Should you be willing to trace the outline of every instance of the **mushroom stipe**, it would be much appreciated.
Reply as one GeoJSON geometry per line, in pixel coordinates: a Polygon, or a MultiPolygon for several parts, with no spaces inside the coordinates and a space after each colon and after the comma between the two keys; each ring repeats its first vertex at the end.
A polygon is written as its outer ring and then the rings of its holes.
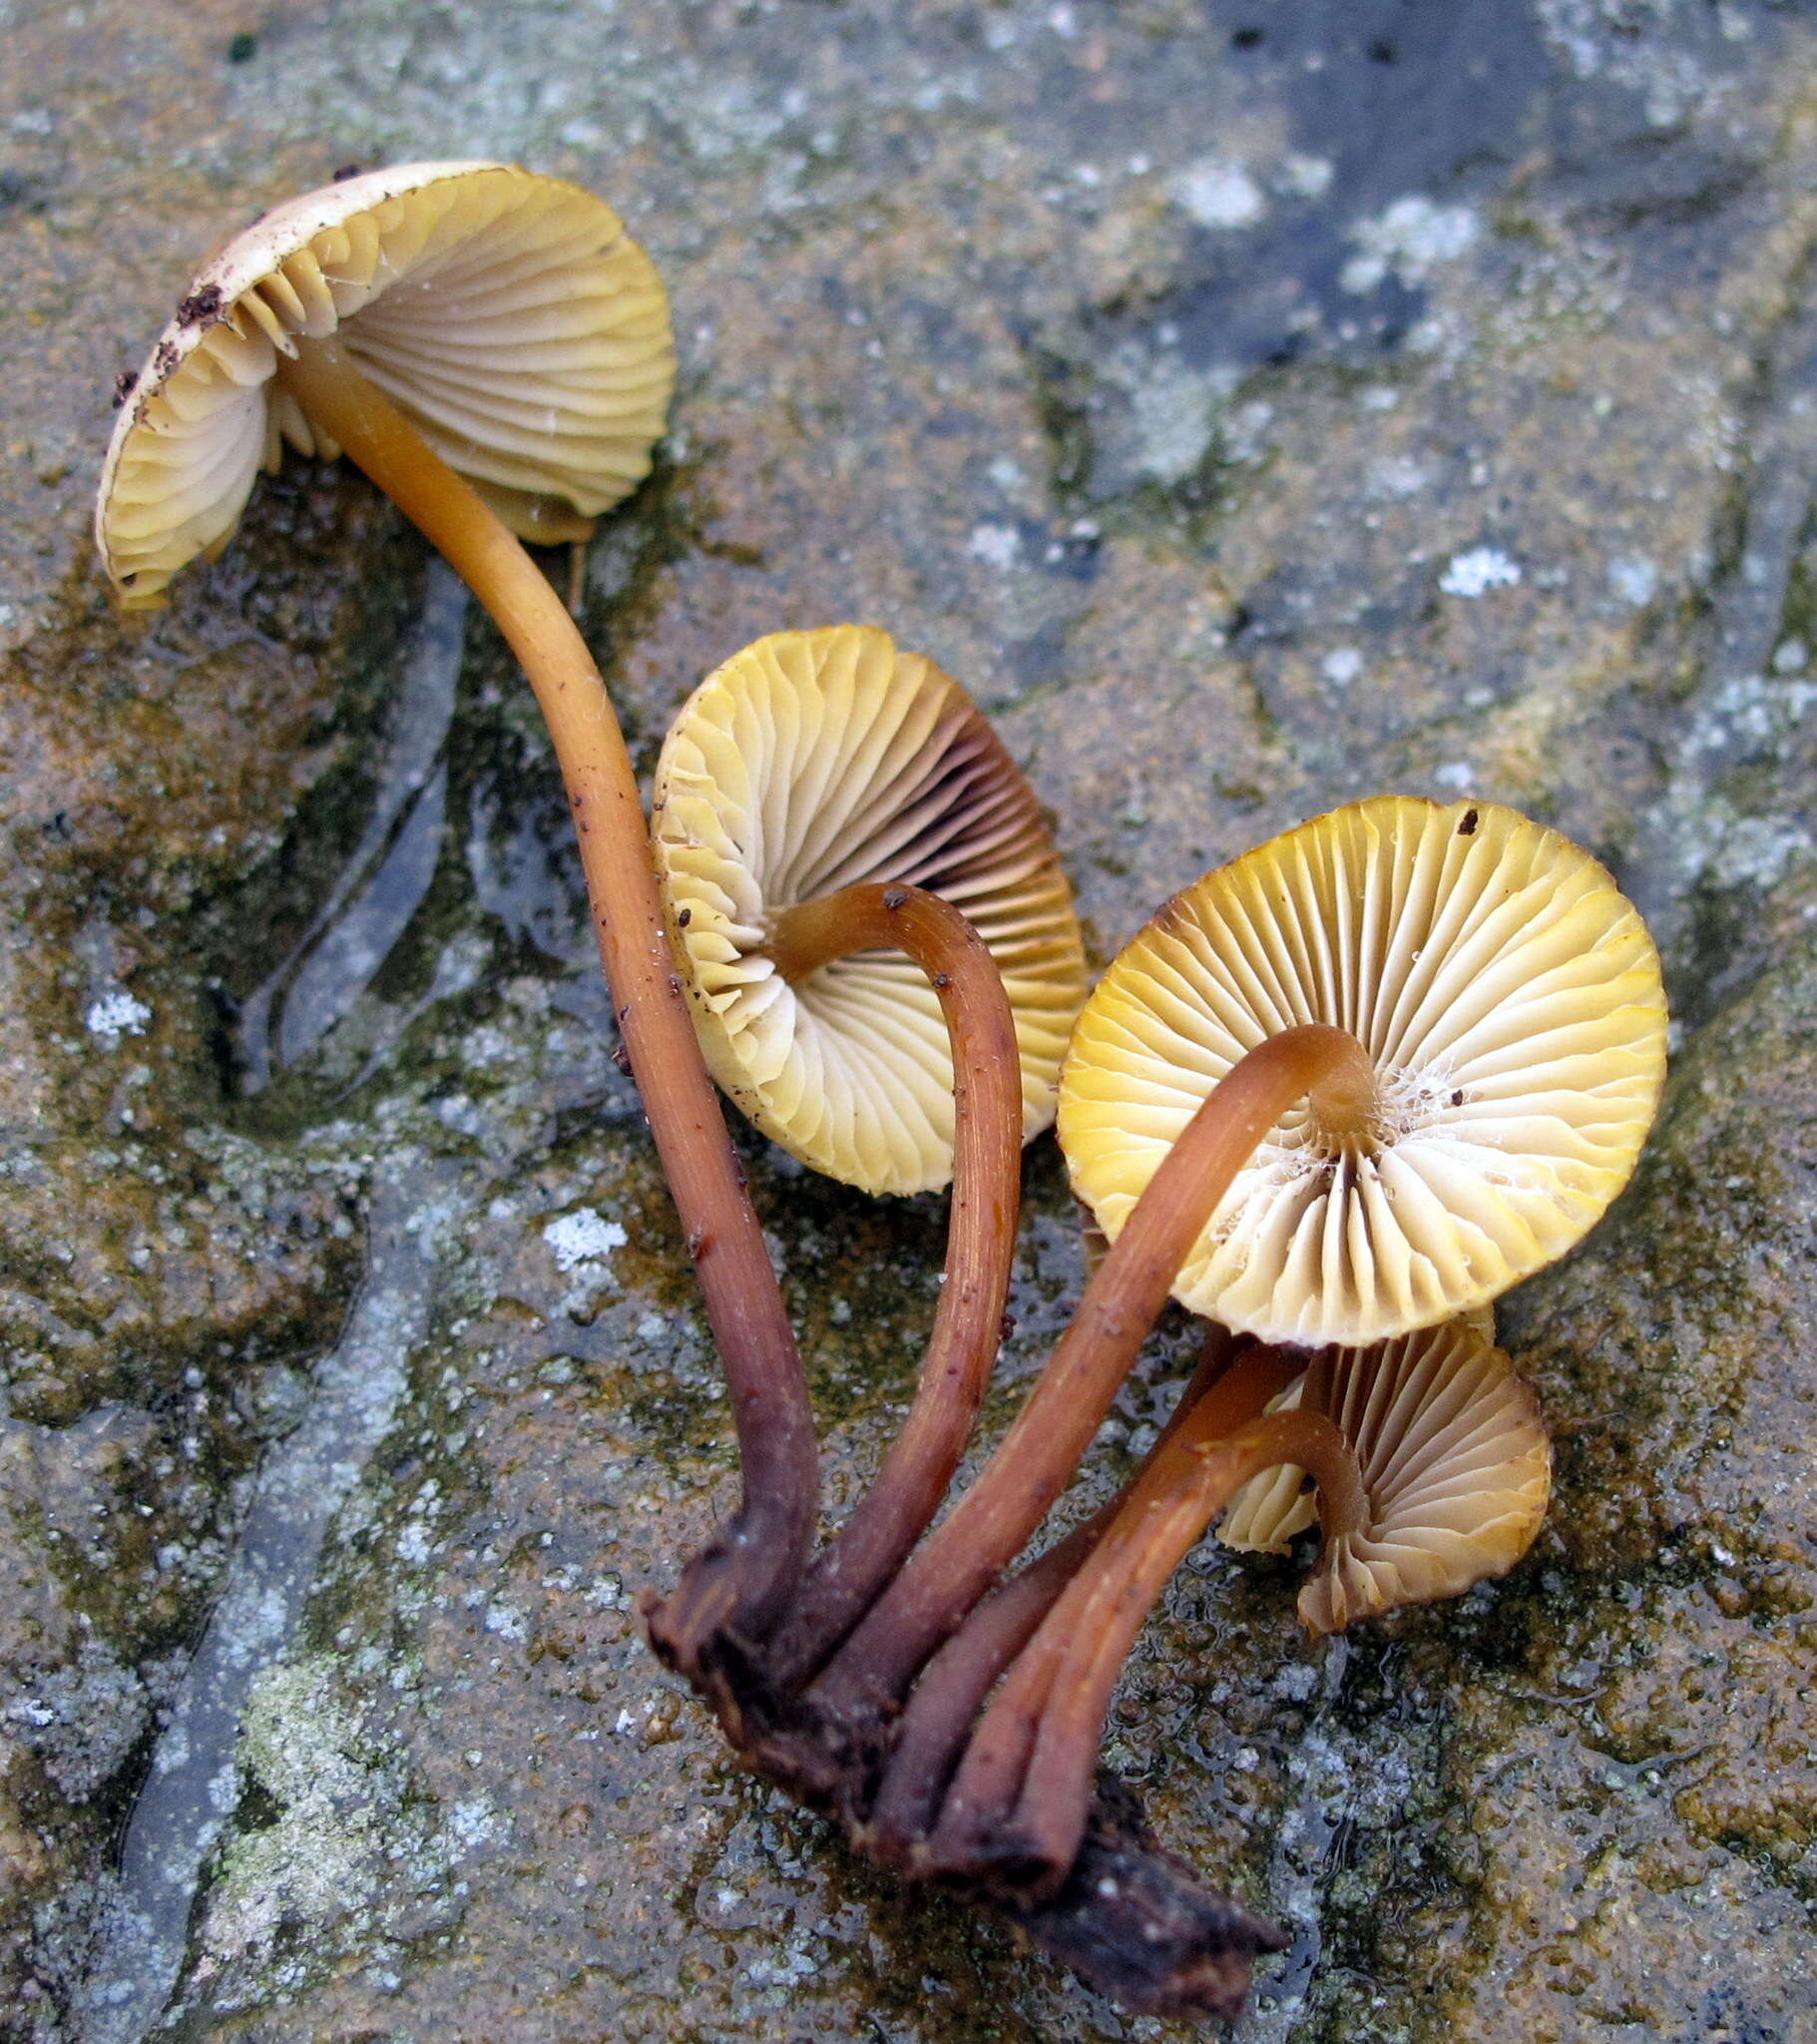
{"type": "Polygon", "coordinates": [[[766,1655],[776,1680],[794,1688],[811,1677],[861,1617],[931,1521],[970,1438],[998,1349],[1008,1293],[1018,1215],[1022,1101],[1015,1026],[1005,988],[982,937],[955,907],[921,888],[868,882],[816,902],[812,936],[817,963],[865,950],[900,950],[921,967],[939,1000],[951,1039],[955,1106],[956,1156],[946,1265],[935,1320],[910,1412],[869,1491],[812,1564],[766,1655]]]}

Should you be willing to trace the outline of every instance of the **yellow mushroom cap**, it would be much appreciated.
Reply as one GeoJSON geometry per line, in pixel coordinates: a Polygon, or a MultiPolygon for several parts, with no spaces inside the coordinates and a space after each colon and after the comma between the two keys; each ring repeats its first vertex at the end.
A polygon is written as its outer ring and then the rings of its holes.
{"type": "MultiPolygon", "coordinates": [[[[1322,1348],[1279,1403],[1325,1414],[1335,1422],[1356,1454],[1369,1507],[1367,1527],[1327,1543],[1298,1601],[1301,1618],[1319,1635],[1403,1605],[1457,1595],[1479,1581],[1506,1573],[1529,1548],[1544,1516],[1552,1479],[1550,1445],[1536,1402],[1506,1354],[1461,1320],[1360,1349],[1322,1348]]],[[[1227,1545],[1282,1551],[1293,1534],[1314,1521],[1314,1500],[1301,1492],[1302,1470],[1285,1467],[1254,1479],[1233,1501],[1218,1532],[1227,1545]]]]}
{"type": "Polygon", "coordinates": [[[1114,1240],[1160,1160],[1211,1088],[1250,1048],[1291,1025],[1321,1022],[1351,1031],[1374,1061],[1380,1093],[1367,1135],[1328,1139],[1301,1102],[1279,1119],[1236,1179],[1177,1277],[1175,1295],[1192,1310],[1264,1339],[1361,1344],[1441,1321],[1493,1297],[1579,1241],[1628,1180],[1655,1111],[1665,1065],[1665,1007],[1656,953],[1640,919],[1595,860],[1555,832],[1494,804],[1379,796],[1338,809],[1283,834],[1184,889],[1119,956],[1082,1014],[1064,1074],[1058,1127],[1075,1186],[1114,1240]]]}
{"type": "Polygon", "coordinates": [[[279,353],[294,354],[296,336],[337,337],[365,375],[407,415],[437,453],[472,482],[520,537],[545,541],[586,536],[592,516],[618,502],[647,472],[675,382],[667,293],[652,263],[609,206],[578,187],[506,164],[452,162],[409,165],[356,176],[280,205],[223,246],[199,272],[124,404],[104,465],[95,524],[103,563],[128,608],[156,608],[169,579],[198,554],[220,552],[237,523],[259,467],[276,470],[283,445],[331,459],[339,450],[272,379],[279,353]]]}
{"type": "Polygon", "coordinates": [[[980,712],[952,679],[875,628],[842,626],[767,635],[736,655],[696,689],[672,728],[659,765],[654,816],[658,856],[707,1062],[721,1087],[765,1134],[813,1169],[873,1192],[907,1193],[946,1185],[952,1174],[954,1115],[951,1053],[938,999],[920,969],[899,952],[868,952],[837,959],[791,986],[764,949],[780,911],[865,881],[910,883],[950,900],[984,936],[1006,984],[1020,1044],[1025,1140],[1052,1121],[1059,1064],[1087,986],[1083,947],[1068,884],[1031,789],[980,712]]]}

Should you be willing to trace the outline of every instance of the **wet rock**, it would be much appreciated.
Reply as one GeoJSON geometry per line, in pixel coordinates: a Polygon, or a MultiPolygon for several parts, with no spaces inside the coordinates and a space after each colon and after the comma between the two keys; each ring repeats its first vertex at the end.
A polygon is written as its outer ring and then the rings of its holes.
{"type": "MultiPolygon", "coordinates": [[[[698,675],[762,629],[857,616],[936,656],[982,696],[1049,804],[1103,954],[1208,862],[1358,791],[1478,792],[1538,811],[1609,859],[1662,938],[1681,1042],[1658,1140],[1627,1200],[1578,1257],[1510,1301],[1503,1322],[1560,1435],[1559,1494],[1537,1554],[1508,1582],[1305,1656],[1291,1629],[1292,1562],[1196,1555],[1136,1652],[1109,1748],[1175,1847],[1294,1934],[1242,2031],[1251,2040],[1796,2039],[1816,2032],[1813,1732],[1812,839],[1817,131],[1809,24],[1773,5],[1086,5],[618,4],[264,11],[99,5],[9,22],[0,213],[16,350],[0,486],[0,1339],[8,1398],[0,1429],[0,2020],[33,2044],[204,2037],[1152,2037],[943,1900],[904,1896],[727,1762],[695,1708],[644,1651],[632,1616],[733,1495],[725,1402],[635,1103],[617,1071],[548,748],[508,661],[356,479],[299,465],[261,486],[243,534],[148,627],[109,618],[84,534],[108,403],[212,237],[342,165],[457,153],[520,157],[609,194],[671,278],[685,375],[664,464],[589,555],[586,620],[644,761],[698,675]]],[[[747,1141],[745,1158],[810,1359],[835,1504],[863,1481],[911,1388],[942,1239],[937,1201],[869,1209],[747,1141]]],[[[1000,1425],[1077,1295],[1083,1267],[1059,1169],[1035,1152],[1010,1342],[989,1417],[1000,1425]]],[[[1169,1326],[1119,1403],[1085,1488],[1102,1497],[1164,1415],[1191,1337],[1169,1326]]]]}

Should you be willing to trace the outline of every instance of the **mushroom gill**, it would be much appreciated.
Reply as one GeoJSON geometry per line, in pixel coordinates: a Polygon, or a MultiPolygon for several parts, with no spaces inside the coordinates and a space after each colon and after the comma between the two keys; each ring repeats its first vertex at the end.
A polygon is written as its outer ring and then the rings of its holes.
{"type": "Polygon", "coordinates": [[[1343,1126],[1308,1099],[1287,1103],[1244,1164],[1179,1272],[1175,1293],[1190,1309],[1266,1339],[1360,1343],[1443,1319],[1486,1301],[1572,1246],[1626,1183],[1652,1118],[1664,1072],[1664,1007],[1656,955],[1640,919],[1599,865],[1558,833],[1494,804],[1382,797],[1350,805],[1283,834],[1183,890],[1117,958],[1080,1021],[1064,1080],[1059,1128],[1076,1187],[1113,1239],[1192,1113],[1249,1050],[1293,1028],[1319,1024],[1346,1032],[1365,1052],[1374,1096],[1343,1126]]]}
{"type": "Polygon", "coordinates": [[[725,1092],[771,1139],[812,1168],[873,1192],[906,1193],[943,1186],[952,1174],[953,1064],[937,995],[922,971],[899,951],[853,948],[853,929],[825,905],[855,885],[910,885],[949,901],[981,934],[1001,975],[1017,1027],[1024,1140],[1052,1122],[1060,1061],[1086,989],[1085,958],[1069,887],[1032,791],[981,714],[951,678],[874,627],[843,626],[767,635],[732,658],[697,689],[672,727],[658,769],[654,834],[708,1063],[725,1092]]]}

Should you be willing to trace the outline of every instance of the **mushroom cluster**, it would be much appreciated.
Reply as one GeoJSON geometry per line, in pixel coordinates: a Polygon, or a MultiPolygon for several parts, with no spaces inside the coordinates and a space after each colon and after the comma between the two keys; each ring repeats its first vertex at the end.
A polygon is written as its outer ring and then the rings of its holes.
{"type": "MultiPolygon", "coordinates": [[[[1226,1506],[1246,1504],[1251,1538],[1282,1539],[1309,1471],[1326,1554],[1301,1608],[1314,1632],[1463,1587],[1511,1567],[1537,1531],[1548,1485],[1548,1451],[1532,1400],[1470,1314],[1580,1239],[1628,1179],[1651,1121],[1664,1071],[1664,1008],[1656,957],[1638,917],[1603,870],[1573,844],[1505,808],[1389,797],[1357,803],[1288,832],[1178,894],[1115,962],[1083,1011],[1063,1074],[1059,1128],[1070,1171],[1113,1242],[1045,1370],[980,1475],[878,1599],[806,1699],[840,1739],[898,1718],[865,1815],[880,1849],[921,1872],[971,1880],[1024,1905],[1063,1893],[1091,1837],[1097,1744],[1121,1661],[1172,1569],[1226,1506]],[[1212,1357],[1124,1498],[999,1587],[1060,1497],[1169,1292],[1221,1329],[1212,1357]],[[1293,1503],[1245,1496],[1245,1486],[1282,1465],[1293,1469],[1293,1503]]],[[[1153,2007],[1189,2001],[1190,1966],[1124,1992],[1153,2007]]]]}
{"type": "Polygon", "coordinates": [[[97,543],[123,604],[151,608],[187,561],[227,545],[262,465],[345,452],[448,555],[516,651],[547,719],[575,823],[606,979],[729,1382],[744,1488],[738,1511],[645,1613],[653,1645],[708,1699],[732,1743],[884,1863],[988,1897],[1048,1949],[1135,2009],[1235,2013],[1254,1957],[1282,1940],[1157,1847],[1128,1795],[1095,1780],[1101,1732],[1123,1662],[1175,1567],[1215,1523],[1228,1547],[1278,1550],[1317,1522],[1323,1544],[1298,1609],[1313,1636],[1505,1573],[1531,1544],[1547,1503],[1551,1455],[1535,1401],[1493,1339],[1490,1302],[1582,1238],[1628,1179],[1655,1109],[1664,1066],[1664,1000],[1648,935],[1603,869],[1561,835],[1491,803],[1362,800],[1293,829],[1181,891],[1127,947],[1092,994],[1068,884],[1031,789],[958,684],[868,626],[776,633],[739,652],[695,691],[667,740],[650,822],[598,666],[522,540],[577,538],[647,472],[675,377],[666,296],[655,269],[608,207],[579,189],[502,164],[428,164],[359,176],[277,208],[219,252],[191,285],[124,409],[103,473],[97,543]],[[794,1339],[712,1081],[801,1163],[878,1194],[952,1187],[945,1281],[911,1411],[864,1497],[823,1545],[812,1412],[794,1339]],[[1003,1440],[931,1533],[972,1434],[1001,1337],[1017,1219],[1019,1151],[1055,1114],[1074,1189],[1107,1242],[1072,1320],[1003,1440]],[[1168,1296],[1208,1320],[1203,1358],[1139,1470],[1101,1511],[1034,1551],[1168,1296]]]}

